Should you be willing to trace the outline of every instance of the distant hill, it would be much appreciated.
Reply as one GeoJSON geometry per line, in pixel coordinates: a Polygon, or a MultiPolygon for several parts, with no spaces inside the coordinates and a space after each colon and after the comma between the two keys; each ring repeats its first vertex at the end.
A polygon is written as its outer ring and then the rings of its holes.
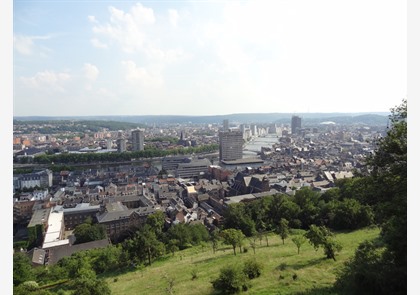
{"type": "Polygon", "coordinates": [[[140,124],[159,124],[163,123],[172,124],[176,123],[211,124],[220,124],[224,119],[228,119],[232,123],[244,124],[257,123],[273,123],[290,124],[291,118],[294,115],[302,117],[302,124],[318,124],[325,121],[332,121],[338,124],[355,124],[378,125],[386,125],[388,120],[389,113],[244,113],[240,114],[215,115],[207,116],[156,115],[120,116],[122,115],[114,116],[16,116],[13,120],[24,121],[44,121],[67,120],[88,120],[107,121],[126,122],[140,124]]]}

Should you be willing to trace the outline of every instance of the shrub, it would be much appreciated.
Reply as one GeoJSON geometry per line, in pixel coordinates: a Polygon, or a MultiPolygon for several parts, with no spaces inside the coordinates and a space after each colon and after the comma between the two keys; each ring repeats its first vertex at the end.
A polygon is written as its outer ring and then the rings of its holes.
{"type": "Polygon", "coordinates": [[[243,270],[240,266],[235,264],[231,265],[228,265],[222,268],[221,268],[219,277],[215,280],[211,282],[215,290],[216,290],[223,294],[232,294],[247,290],[248,288],[248,280],[243,270]]]}
{"type": "Polygon", "coordinates": [[[245,262],[243,270],[245,274],[249,279],[253,279],[259,277],[261,274],[263,267],[263,265],[255,260],[256,259],[252,259],[245,261],[245,262]]]}

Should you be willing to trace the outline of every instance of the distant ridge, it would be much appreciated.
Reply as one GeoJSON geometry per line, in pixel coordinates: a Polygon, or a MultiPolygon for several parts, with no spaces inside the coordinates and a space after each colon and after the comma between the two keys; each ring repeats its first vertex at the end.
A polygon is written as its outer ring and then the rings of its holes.
{"type": "Polygon", "coordinates": [[[200,116],[168,115],[136,115],[128,116],[120,115],[98,116],[15,116],[13,120],[24,121],[37,121],[78,120],[99,120],[138,123],[144,124],[175,123],[217,124],[226,119],[233,123],[243,124],[258,123],[276,123],[285,124],[290,123],[291,117],[295,115],[302,117],[302,124],[318,124],[324,121],[332,121],[338,124],[352,124],[356,123],[372,125],[386,125],[388,120],[389,113],[383,112],[378,112],[374,113],[247,113],[220,115],[200,116]]]}

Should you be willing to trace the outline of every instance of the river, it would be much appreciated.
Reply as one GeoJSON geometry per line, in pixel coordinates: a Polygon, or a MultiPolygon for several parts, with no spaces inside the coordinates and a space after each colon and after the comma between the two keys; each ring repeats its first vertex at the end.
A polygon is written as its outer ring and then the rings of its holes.
{"type": "Polygon", "coordinates": [[[253,138],[250,142],[245,143],[243,151],[243,157],[246,158],[255,157],[257,156],[257,152],[261,152],[261,147],[273,148],[272,147],[272,145],[279,142],[279,138],[278,136],[273,134],[269,134],[261,137],[257,137],[253,138]]]}

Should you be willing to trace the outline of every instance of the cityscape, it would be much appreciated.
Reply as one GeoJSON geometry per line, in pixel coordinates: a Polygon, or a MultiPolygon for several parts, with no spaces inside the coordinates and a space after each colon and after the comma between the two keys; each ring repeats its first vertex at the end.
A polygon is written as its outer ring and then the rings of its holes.
{"type": "Polygon", "coordinates": [[[148,294],[216,295],[221,294],[407,294],[407,166],[406,3],[397,1],[354,1],[353,5],[329,1],[303,1],[301,6],[292,1],[33,1],[15,0],[13,5],[13,173],[11,178],[13,211],[13,274],[12,293],[17,295],[148,294]]]}

